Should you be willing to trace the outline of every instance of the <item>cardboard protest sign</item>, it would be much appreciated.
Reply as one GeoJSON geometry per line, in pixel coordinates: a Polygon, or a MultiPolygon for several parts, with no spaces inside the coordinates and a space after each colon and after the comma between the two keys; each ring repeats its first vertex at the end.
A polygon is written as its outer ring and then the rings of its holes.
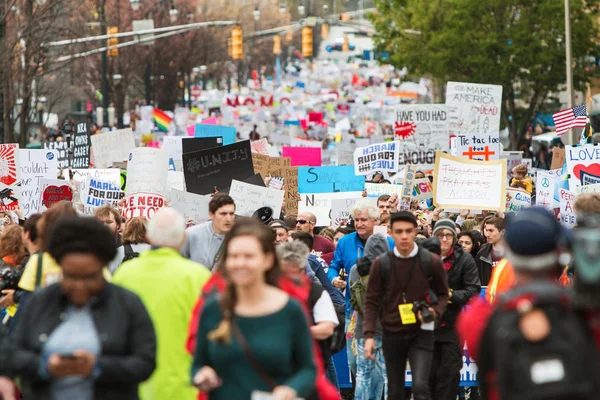
{"type": "Polygon", "coordinates": [[[296,147],[282,146],[282,156],[291,158],[291,166],[321,166],[322,162],[321,147],[296,147]]]}
{"type": "Polygon", "coordinates": [[[595,183],[594,177],[600,177],[600,147],[592,144],[588,144],[581,146],[566,146],[565,152],[565,156],[567,172],[570,176],[569,181],[569,189],[573,191],[580,186],[584,186],[581,180],[588,182],[595,183]]]}
{"type": "Polygon", "coordinates": [[[108,204],[116,208],[119,202],[125,195],[120,186],[109,182],[99,180],[87,175],[86,180],[86,190],[84,193],[80,193],[84,207],[84,213],[92,216],[95,209],[108,204]]]}
{"type": "Polygon", "coordinates": [[[498,133],[500,130],[500,125],[502,101],[502,86],[498,85],[494,85],[460,82],[448,82],[446,92],[446,103],[449,107],[449,115],[448,120],[450,133],[459,135],[498,133]]]}
{"type": "Polygon", "coordinates": [[[90,164],[90,139],[88,130],[87,123],[80,123],[76,125],[76,130],[74,135],[73,156],[71,167],[75,169],[84,168],[89,168],[90,164]]]}
{"type": "Polygon", "coordinates": [[[594,184],[577,187],[575,191],[577,194],[586,193],[600,193],[600,183],[598,184],[594,184]]]}
{"type": "Polygon", "coordinates": [[[364,177],[354,175],[354,166],[329,166],[325,167],[298,167],[298,187],[299,193],[320,193],[347,192],[363,191],[365,183],[364,177]]]}
{"type": "MultiPolygon", "coordinates": [[[[182,138],[181,144],[182,146],[182,153],[187,153],[209,149],[215,147],[219,147],[223,146],[223,137],[204,137],[202,138],[182,138]]],[[[178,159],[181,160],[181,158],[178,159]]]]}
{"type": "Polygon", "coordinates": [[[69,201],[73,201],[73,195],[71,187],[69,185],[68,181],[55,179],[40,178],[40,196],[38,204],[39,205],[38,212],[44,212],[53,205],[64,200],[69,201]]]}
{"type": "Polygon", "coordinates": [[[402,193],[402,185],[398,184],[394,185],[390,184],[365,183],[365,188],[367,192],[367,197],[378,197],[382,195],[390,195],[396,194],[400,197],[402,193]]]}
{"type": "Polygon", "coordinates": [[[300,194],[300,201],[298,205],[298,213],[307,212],[312,212],[317,217],[317,226],[327,226],[331,225],[331,213],[332,201],[336,199],[358,198],[362,197],[362,192],[338,192],[334,193],[324,193],[300,194]]]}
{"type": "Polygon", "coordinates": [[[560,148],[556,146],[552,148],[552,157],[551,170],[560,169],[562,168],[565,162],[565,158],[566,154],[565,149],[560,148]]]}
{"type": "Polygon", "coordinates": [[[437,152],[433,186],[434,190],[434,204],[438,207],[448,209],[475,209],[504,211],[506,204],[506,160],[497,160],[484,162],[465,159],[437,152]]]}
{"type": "Polygon", "coordinates": [[[196,124],[195,129],[194,137],[198,138],[203,137],[222,137],[224,146],[230,145],[236,143],[236,128],[234,127],[214,125],[204,124],[196,124]]]}
{"type": "Polygon", "coordinates": [[[556,182],[555,180],[555,176],[547,172],[540,172],[537,174],[536,185],[536,205],[541,206],[549,210],[557,208],[554,198],[555,186],[556,182]]]}
{"type": "Polygon", "coordinates": [[[119,130],[100,133],[92,136],[91,141],[94,152],[95,168],[107,168],[112,166],[113,162],[122,162],[128,159],[130,152],[136,147],[132,130],[129,128],[119,130]]]}
{"type": "Polygon", "coordinates": [[[69,153],[66,141],[61,141],[59,142],[49,142],[45,143],[45,149],[51,150],[55,150],[57,155],[58,163],[58,168],[62,169],[69,167],[69,153]]]}
{"type": "Polygon", "coordinates": [[[563,189],[559,189],[560,203],[560,219],[561,223],[567,226],[571,227],[576,225],[576,215],[573,206],[576,197],[574,193],[570,191],[563,189]]]}
{"type": "Polygon", "coordinates": [[[230,186],[232,179],[244,180],[254,174],[250,141],[246,140],[232,144],[191,153],[183,153],[184,174],[187,190],[192,193],[201,194],[210,194],[214,192],[215,187],[219,190],[230,186]]]}
{"type": "Polygon", "coordinates": [[[366,147],[358,148],[354,151],[354,161],[355,175],[368,175],[374,172],[379,171],[398,172],[399,142],[386,142],[384,143],[377,143],[366,147]]]}
{"type": "Polygon", "coordinates": [[[21,190],[20,206],[23,212],[25,218],[28,218],[33,214],[38,212],[40,196],[40,181],[42,178],[51,179],[55,179],[57,175],[58,163],[57,153],[55,150],[33,149],[19,149],[19,173],[18,177],[21,190]]]}
{"type": "Polygon", "coordinates": [[[18,144],[0,144],[0,211],[13,211],[20,207],[19,200],[21,197],[21,188],[18,184],[19,160],[19,148],[18,144]]]}
{"type": "Polygon", "coordinates": [[[265,155],[270,155],[269,148],[270,146],[268,141],[265,137],[261,139],[256,141],[252,141],[251,144],[251,149],[253,153],[257,153],[265,155]]]}
{"type": "Polygon", "coordinates": [[[168,155],[166,151],[162,149],[144,148],[136,148],[131,151],[128,162],[126,196],[140,192],[141,193],[157,195],[166,197],[169,191],[167,186],[168,176],[168,155]]]}
{"type": "Polygon", "coordinates": [[[414,179],[412,185],[413,185],[412,200],[416,200],[420,201],[429,199],[433,197],[433,187],[431,183],[428,178],[424,178],[420,179],[414,179]]]}
{"type": "Polygon", "coordinates": [[[278,218],[281,213],[282,204],[284,199],[284,192],[280,190],[257,186],[234,180],[233,179],[229,194],[234,199],[236,206],[236,215],[251,217],[260,207],[270,207],[273,211],[273,218],[278,218]]]}
{"type": "Polygon", "coordinates": [[[332,226],[336,227],[341,226],[347,224],[350,218],[352,210],[357,203],[364,202],[371,202],[375,207],[378,199],[372,198],[365,198],[361,196],[357,198],[337,199],[333,199],[331,203],[331,220],[332,226]]]}
{"type": "Polygon", "coordinates": [[[500,141],[498,133],[491,133],[487,134],[483,134],[457,135],[457,155],[463,157],[473,160],[481,161],[496,160],[500,158],[500,141]]]}
{"type": "Polygon", "coordinates": [[[524,190],[516,188],[506,188],[507,192],[506,211],[513,212],[517,212],[531,206],[532,199],[531,198],[531,194],[524,190]]]}
{"type": "Polygon", "coordinates": [[[285,211],[286,215],[298,215],[298,202],[297,198],[298,194],[298,167],[283,166],[283,167],[274,168],[270,170],[270,173],[273,178],[278,178],[283,180],[283,185],[285,204],[285,211]]]}
{"type": "Polygon", "coordinates": [[[255,173],[261,174],[262,177],[265,178],[269,175],[269,169],[270,163],[269,165],[270,158],[268,155],[264,155],[259,153],[252,152],[252,157],[253,169],[255,173]]]}
{"type": "Polygon", "coordinates": [[[207,221],[210,219],[208,213],[208,205],[212,197],[194,194],[172,188],[170,195],[170,199],[171,206],[184,215],[185,218],[194,222],[194,224],[199,224],[207,221]]]}
{"type": "Polygon", "coordinates": [[[444,105],[429,105],[405,105],[392,107],[395,138],[400,141],[401,150],[399,160],[399,164],[411,164],[420,168],[431,169],[435,162],[435,151],[449,151],[448,116],[448,107],[444,105]]]}

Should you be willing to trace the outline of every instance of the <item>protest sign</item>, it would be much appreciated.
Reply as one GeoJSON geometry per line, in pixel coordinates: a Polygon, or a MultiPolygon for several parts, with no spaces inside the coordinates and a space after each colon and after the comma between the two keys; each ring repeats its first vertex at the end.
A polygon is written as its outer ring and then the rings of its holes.
{"type": "Polygon", "coordinates": [[[90,167],[90,140],[87,123],[80,123],[76,125],[76,130],[74,135],[73,156],[71,167],[75,169],[83,168],[86,169],[90,167]]]}
{"type": "MultiPolygon", "coordinates": [[[[168,155],[166,151],[162,149],[146,148],[136,148],[131,151],[128,164],[126,194],[128,196],[140,192],[146,195],[159,195],[165,198],[168,193],[169,189],[167,186],[168,174],[168,155]]],[[[138,204],[135,206],[143,206],[143,203],[138,204]]]]}
{"type": "Polygon", "coordinates": [[[253,169],[255,173],[260,173],[264,180],[269,174],[269,162],[270,156],[261,154],[260,153],[252,152],[252,157],[253,169]]]}
{"type": "Polygon", "coordinates": [[[484,162],[465,159],[437,152],[433,186],[434,188],[434,204],[438,207],[448,209],[472,209],[504,211],[506,204],[506,160],[497,160],[484,162]]]}
{"type": "Polygon", "coordinates": [[[0,144],[0,211],[13,211],[20,207],[19,200],[21,197],[21,188],[18,184],[19,160],[19,144],[0,144]]]}
{"type": "Polygon", "coordinates": [[[536,205],[541,206],[549,210],[556,208],[556,205],[554,199],[554,194],[556,181],[555,180],[555,176],[547,172],[538,172],[536,180],[536,205]]]}
{"type": "Polygon", "coordinates": [[[191,153],[183,153],[184,173],[187,191],[198,194],[210,194],[214,192],[214,189],[220,190],[231,185],[231,179],[243,180],[254,175],[252,156],[250,145],[250,141],[246,140],[232,144],[191,153]]]}
{"type": "MultiPolygon", "coordinates": [[[[108,168],[106,169],[81,169],[71,170],[73,174],[73,179],[77,184],[77,190],[79,194],[79,198],[82,203],[86,202],[85,195],[87,188],[87,177],[90,176],[95,179],[113,184],[114,185],[119,185],[121,181],[120,170],[112,168],[108,168]]],[[[67,172],[66,179],[68,179],[68,170],[67,172]]]]}
{"type": "Polygon", "coordinates": [[[38,212],[43,213],[53,205],[64,200],[69,201],[73,201],[73,195],[71,187],[69,185],[68,181],[55,179],[40,178],[40,197],[38,203],[38,212]]]}
{"type": "Polygon", "coordinates": [[[581,146],[566,146],[565,152],[565,156],[567,172],[569,175],[569,189],[573,191],[580,186],[585,186],[582,183],[582,179],[588,182],[595,183],[593,177],[600,177],[600,147],[592,144],[588,144],[581,146]],[[585,177],[587,173],[589,176],[585,177]]]}
{"type": "Polygon", "coordinates": [[[457,136],[457,155],[463,157],[473,160],[481,161],[496,160],[500,159],[500,141],[498,133],[490,133],[488,134],[462,134],[457,136]]]}
{"type": "Polygon", "coordinates": [[[402,193],[402,185],[398,184],[394,185],[390,184],[365,183],[365,188],[367,192],[367,197],[378,197],[382,195],[390,195],[396,194],[400,197],[402,193]]]}
{"type": "Polygon", "coordinates": [[[333,199],[331,203],[331,222],[334,227],[342,226],[347,224],[350,218],[351,211],[356,204],[362,202],[368,202],[377,207],[377,199],[373,198],[365,198],[361,196],[356,198],[337,199],[333,199]]]}
{"type": "Polygon", "coordinates": [[[355,175],[367,175],[377,171],[398,172],[399,146],[399,142],[386,142],[371,145],[366,147],[358,148],[354,151],[354,161],[355,175]]]}
{"type": "Polygon", "coordinates": [[[270,146],[268,141],[265,137],[261,139],[256,141],[252,141],[251,144],[251,148],[252,152],[261,154],[265,155],[269,155],[270,154],[269,149],[270,146]]]}
{"type": "Polygon", "coordinates": [[[335,150],[337,162],[337,166],[344,165],[353,165],[354,150],[356,149],[356,145],[351,143],[342,142],[337,144],[335,150]]]}
{"type": "Polygon", "coordinates": [[[284,191],[249,184],[232,179],[232,184],[229,192],[230,196],[234,199],[236,207],[236,215],[251,217],[260,207],[270,207],[273,211],[273,218],[279,218],[284,197],[284,191]]]}
{"type": "Polygon", "coordinates": [[[28,218],[33,214],[38,212],[40,196],[40,179],[44,178],[49,179],[55,179],[57,175],[58,159],[56,150],[32,149],[19,149],[19,173],[18,177],[21,190],[20,206],[23,212],[25,218],[28,218]]]}
{"type": "Polygon", "coordinates": [[[576,225],[576,215],[573,206],[575,199],[575,193],[564,189],[559,189],[560,203],[560,219],[561,223],[567,226],[571,227],[576,225]]]}
{"type": "Polygon", "coordinates": [[[423,178],[421,179],[414,179],[412,184],[413,188],[412,196],[412,200],[416,200],[420,201],[429,199],[433,197],[433,187],[431,183],[428,178],[423,178]]]}
{"type": "Polygon", "coordinates": [[[124,197],[124,193],[119,186],[109,182],[99,180],[90,176],[86,176],[86,191],[80,193],[81,198],[84,206],[84,213],[92,216],[95,209],[108,204],[116,208],[119,201],[124,197]]]}
{"type": "Polygon", "coordinates": [[[169,158],[175,161],[181,161],[183,152],[182,147],[182,141],[184,138],[180,136],[165,136],[163,139],[163,149],[167,151],[169,158]]]}
{"type": "Polygon", "coordinates": [[[328,166],[324,167],[298,167],[298,189],[299,193],[321,193],[346,192],[363,191],[365,183],[364,177],[354,175],[354,166],[328,166]]]}
{"type": "Polygon", "coordinates": [[[283,157],[289,157],[291,161],[291,166],[321,166],[322,164],[321,147],[296,147],[282,146],[282,153],[283,157]]]}
{"type": "Polygon", "coordinates": [[[549,169],[553,170],[562,168],[565,162],[565,158],[566,154],[565,149],[555,146],[552,150],[552,159],[551,168],[549,169]]]}
{"type": "Polygon", "coordinates": [[[184,177],[183,172],[179,171],[168,171],[167,176],[167,185],[168,189],[173,189],[173,188],[181,191],[185,191],[185,181],[184,177]]]}
{"type": "Polygon", "coordinates": [[[460,82],[448,82],[446,92],[446,103],[449,107],[448,114],[449,129],[451,134],[460,135],[479,134],[498,133],[500,130],[500,124],[502,101],[502,86],[498,85],[494,85],[460,82]]]}
{"type": "Polygon", "coordinates": [[[223,146],[223,137],[203,137],[201,138],[182,138],[181,144],[182,148],[182,153],[188,153],[197,151],[206,150],[215,147],[219,147],[223,146]]]}
{"type": "Polygon", "coordinates": [[[444,105],[403,105],[392,107],[395,138],[400,141],[401,150],[399,160],[399,164],[411,164],[420,168],[431,169],[434,165],[436,151],[449,151],[448,108],[444,105]]]}
{"type": "Polygon", "coordinates": [[[417,170],[415,166],[409,164],[405,166],[404,175],[403,188],[402,193],[400,199],[400,210],[409,210],[412,197],[413,193],[413,183],[415,176],[417,170]]]}
{"type": "Polygon", "coordinates": [[[196,124],[195,129],[194,137],[198,138],[201,137],[222,137],[224,146],[230,145],[236,143],[236,129],[235,127],[215,125],[203,124],[196,124]]]}
{"type": "Polygon", "coordinates": [[[183,214],[186,220],[190,220],[197,224],[208,221],[210,218],[208,214],[208,205],[211,199],[211,196],[204,196],[190,193],[173,188],[171,188],[170,199],[171,206],[182,214],[183,214]]]}
{"type": "Polygon", "coordinates": [[[300,201],[298,205],[298,213],[307,212],[312,212],[317,217],[317,226],[329,226],[331,223],[331,213],[332,201],[336,199],[359,198],[362,196],[362,192],[338,192],[334,193],[326,193],[300,194],[300,201]]]}
{"type": "Polygon", "coordinates": [[[318,148],[322,149],[323,144],[321,141],[315,140],[307,140],[295,137],[293,138],[292,138],[290,143],[291,147],[303,147],[307,148],[309,147],[314,148],[318,148]]]}
{"type": "Polygon", "coordinates": [[[164,196],[153,193],[136,192],[135,194],[129,195],[126,197],[123,209],[123,216],[128,219],[135,217],[140,217],[148,219],[151,219],[158,210],[166,206],[166,200],[164,196]]]}
{"type": "Polygon", "coordinates": [[[286,215],[298,215],[298,167],[283,166],[285,167],[281,167],[270,169],[270,175],[274,178],[278,178],[283,180],[283,185],[285,204],[285,211],[286,215]]]}
{"type": "Polygon", "coordinates": [[[55,150],[58,157],[58,168],[62,169],[69,167],[69,153],[66,141],[61,141],[59,142],[49,142],[45,143],[45,149],[51,150],[55,150]]]}
{"type": "Polygon", "coordinates": [[[94,153],[95,168],[107,168],[112,166],[113,162],[122,162],[128,159],[130,152],[136,147],[132,130],[130,128],[100,133],[92,136],[91,141],[94,153]]]}
{"type": "Polygon", "coordinates": [[[531,194],[524,190],[516,188],[506,188],[507,192],[506,211],[511,212],[517,212],[531,206],[531,194]]]}
{"type": "Polygon", "coordinates": [[[513,176],[512,171],[513,168],[521,164],[522,164],[522,152],[518,151],[510,151],[506,152],[502,152],[500,159],[506,159],[507,165],[507,179],[510,181],[513,176]]]}
{"type": "Polygon", "coordinates": [[[582,186],[589,185],[597,184],[600,183],[600,176],[597,176],[587,172],[582,171],[581,174],[581,182],[582,186]]]}
{"type": "Polygon", "coordinates": [[[586,193],[600,193],[600,183],[598,184],[594,184],[577,187],[575,191],[577,194],[586,193]]]}

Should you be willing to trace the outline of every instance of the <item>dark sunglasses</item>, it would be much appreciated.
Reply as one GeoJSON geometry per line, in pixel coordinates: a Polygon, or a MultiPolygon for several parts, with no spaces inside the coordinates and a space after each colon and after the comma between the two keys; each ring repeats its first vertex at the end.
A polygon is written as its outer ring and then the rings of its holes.
{"type": "Polygon", "coordinates": [[[296,223],[299,224],[303,225],[307,223],[308,222],[310,221],[304,220],[297,220],[296,223]]]}

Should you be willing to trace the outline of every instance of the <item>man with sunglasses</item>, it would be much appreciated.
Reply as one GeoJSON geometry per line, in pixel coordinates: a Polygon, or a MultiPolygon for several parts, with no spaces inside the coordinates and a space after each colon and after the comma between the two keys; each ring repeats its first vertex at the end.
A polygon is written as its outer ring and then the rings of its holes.
{"type": "Polygon", "coordinates": [[[309,233],[314,238],[314,242],[312,252],[319,257],[326,254],[332,253],[335,251],[335,247],[333,243],[329,240],[321,236],[314,235],[314,230],[317,221],[316,216],[312,213],[308,212],[304,212],[299,214],[296,223],[296,231],[309,233]]]}

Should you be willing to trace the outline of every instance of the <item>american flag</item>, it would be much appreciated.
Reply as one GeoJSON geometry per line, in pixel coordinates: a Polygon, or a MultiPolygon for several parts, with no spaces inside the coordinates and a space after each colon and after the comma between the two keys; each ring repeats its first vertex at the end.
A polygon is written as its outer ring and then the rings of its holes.
{"type": "Polygon", "coordinates": [[[568,131],[569,129],[577,127],[584,128],[586,127],[587,119],[587,112],[586,105],[580,105],[573,108],[565,109],[553,114],[553,118],[557,135],[562,135],[568,131]]]}

